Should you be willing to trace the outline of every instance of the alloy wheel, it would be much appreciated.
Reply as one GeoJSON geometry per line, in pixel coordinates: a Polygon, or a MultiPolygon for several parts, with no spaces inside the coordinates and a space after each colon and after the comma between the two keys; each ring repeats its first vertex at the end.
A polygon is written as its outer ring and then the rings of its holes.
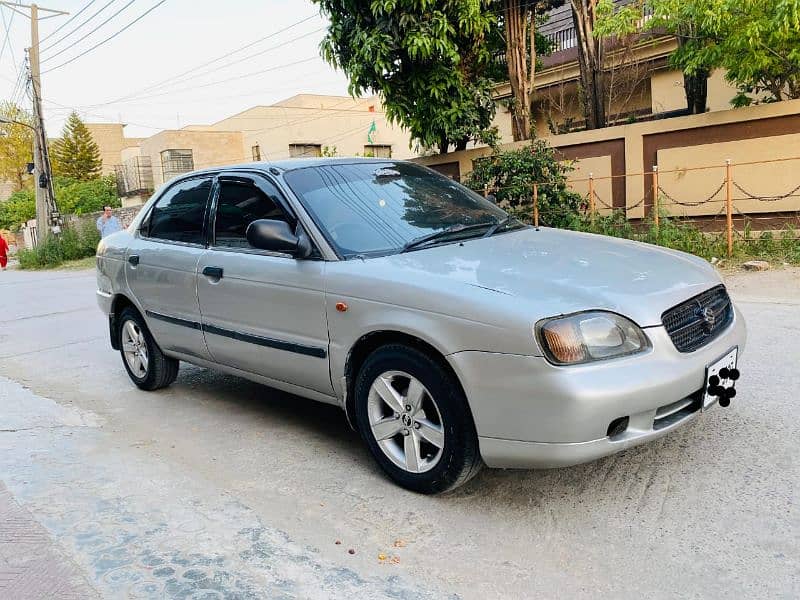
{"type": "Polygon", "coordinates": [[[149,359],[146,341],[142,329],[133,320],[128,320],[123,324],[122,331],[122,349],[128,366],[132,373],[138,378],[142,379],[147,375],[149,359]]]}
{"type": "Polygon", "coordinates": [[[371,432],[382,451],[395,465],[411,473],[422,473],[433,469],[441,459],[444,443],[444,424],[438,407],[434,398],[420,381],[403,371],[387,371],[377,377],[370,387],[367,405],[367,410],[371,432]]]}

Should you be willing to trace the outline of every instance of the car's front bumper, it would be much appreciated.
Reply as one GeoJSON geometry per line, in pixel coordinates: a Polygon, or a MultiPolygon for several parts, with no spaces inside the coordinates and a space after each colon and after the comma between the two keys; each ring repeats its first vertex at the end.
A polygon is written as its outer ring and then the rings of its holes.
{"type": "Polygon", "coordinates": [[[717,360],[733,347],[744,348],[746,333],[741,313],[735,311],[734,321],[728,329],[711,343],[691,353],[678,353],[663,327],[648,328],[646,332],[653,346],[646,354],[573,367],[554,366],[541,357],[479,352],[458,352],[447,357],[465,389],[476,425],[483,459],[489,466],[507,468],[546,468],[572,465],[596,459],[638,444],[656,439],[697,417],[701,409],[700,393],[705,385],[706,367],[717,360]],[[624,429],[609,436],[609,425],[626,416],[629,421],[624,429]]]}

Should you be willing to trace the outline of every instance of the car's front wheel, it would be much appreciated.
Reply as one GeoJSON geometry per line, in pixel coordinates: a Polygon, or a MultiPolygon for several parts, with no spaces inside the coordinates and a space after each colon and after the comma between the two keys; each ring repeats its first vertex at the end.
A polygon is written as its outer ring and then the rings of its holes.
{"type": "Polygon", "coordinates": [[[387,345],[376,350],[367,358],[358,375],[355,387],[356,420],[361,434],[378,464],[391,479],[405,488],[422,493],[440,493],[462,485],[474,476],[482,466],[475,429],[464,393],[455,378],[439,363],[416,349],[400,345],[387,345]]]}
{"type": "Polygon", "coordinates": [[[128,307],[122,311],[118,321],[120,346],[120,351],[125,368],[132,381],[141,389],[151,391],[168,386],[176,379],[179,368],[179,361],[165,355],[157,345],[141,315],[132,308],[128,307]]]}

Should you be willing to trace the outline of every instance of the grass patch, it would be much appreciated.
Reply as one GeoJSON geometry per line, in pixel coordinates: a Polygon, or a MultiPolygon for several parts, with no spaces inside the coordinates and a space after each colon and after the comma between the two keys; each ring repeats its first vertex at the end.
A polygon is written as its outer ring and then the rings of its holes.
{"type": "Polygon", "coordinates": [[[94,269],[96,265],[96,256],[91,256],[64,262],[56,269],[61,270],[66,270],[70,271],[79,270],[94,269]]]}
{"type": "Polygon", "coordinates": [[[725,261],[727,265],[738,264],[751,260],[762,260],[778,264],[800,265],[800,232],[789,224],[779,232],[768,231],[754,234],[748,224],[743,232],[734,232],[733,257],[727,258],[727,238],[725,232],[706,233],[701,231],[694,225],[666,215],[660,217],[660,222],[658,227],[651,221],[645,222],[642,226],[634,227],[620,210],[610,215],[596,215],[593,221],[586,215],[575,216],[570,222],[568,228],[575,230],[640,241],[694,254],[710,261],[714,258],[725,261]]]}

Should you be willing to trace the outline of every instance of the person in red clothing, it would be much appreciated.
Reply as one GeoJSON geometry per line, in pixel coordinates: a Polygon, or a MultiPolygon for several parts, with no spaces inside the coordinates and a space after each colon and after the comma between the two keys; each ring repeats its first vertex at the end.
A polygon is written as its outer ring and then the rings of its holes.
{"type": "Polygon", "coordinates": [[[8,259],[8,255],[9,247],[5,239],[0,235],[0,269],[5,270],[7,266],[8,259]]]}

